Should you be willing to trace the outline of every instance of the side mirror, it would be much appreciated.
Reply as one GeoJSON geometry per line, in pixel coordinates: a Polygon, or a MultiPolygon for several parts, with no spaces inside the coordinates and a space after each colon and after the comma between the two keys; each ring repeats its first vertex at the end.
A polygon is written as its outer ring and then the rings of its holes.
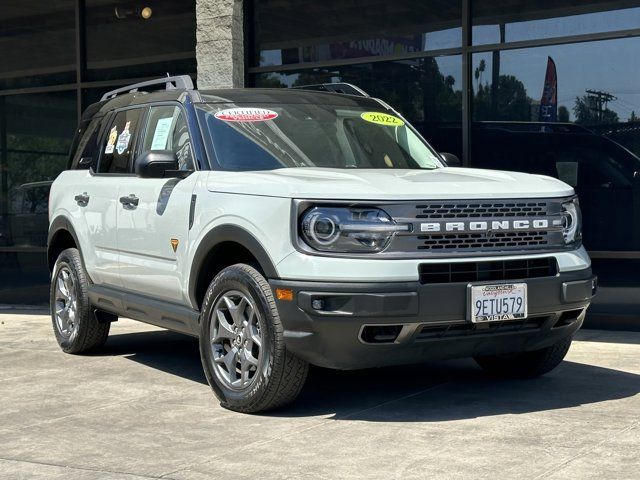
{"type": "Polygon", "coordinates": [[[136,160],[134,166],[135,174],[143,178],[156,178],[175,177],[178,170],[178,161],[174,152],[170,150],[162,150],[160,151],[145,151],[140,154],[136,160]]]}
{"type": "Polygon", "coordinates": [[[462,165],[460,160],[456,155],[449,153],[444,152],[440,152],[439,154],[444,161],[448,167],[459,167],[462,165]]]}

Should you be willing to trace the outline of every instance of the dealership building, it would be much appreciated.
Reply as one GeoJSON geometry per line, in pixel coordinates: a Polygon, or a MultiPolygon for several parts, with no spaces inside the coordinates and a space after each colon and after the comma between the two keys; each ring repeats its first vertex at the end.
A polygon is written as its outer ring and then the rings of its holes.
{"type": "Polygon", "coordinates": [[[320,3],[285,0],[49,0],[3,0],[0,17],[0,304],[46,304],[49,278],[46,263],[48,193],[51,182],[66,167],[70,146],[81,112],[112,88],[171,74],[189,74],[199,89],[242,86],[285,88],[308,84],[348,82],[396,107],[439,151],[454,153],[466,166],[524,171],[557,177],[572,185],[580,195],[584,216],[584,241],[603,286],[590,317],[640,325],[640,59],[640,1],[520,0],[324,0],[320,3]]]}

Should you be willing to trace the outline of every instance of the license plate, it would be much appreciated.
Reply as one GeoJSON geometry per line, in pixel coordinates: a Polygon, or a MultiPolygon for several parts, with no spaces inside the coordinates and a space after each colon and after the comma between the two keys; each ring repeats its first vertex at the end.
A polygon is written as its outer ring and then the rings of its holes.
{"type": "Polygon", "coordinates": [[[470,305],[471,321],[475,323],[506,320],[523,319],[527,317],[527,284],[523,283],[515,283],[513,284],[477,285],[471,285],[470,305]]]}

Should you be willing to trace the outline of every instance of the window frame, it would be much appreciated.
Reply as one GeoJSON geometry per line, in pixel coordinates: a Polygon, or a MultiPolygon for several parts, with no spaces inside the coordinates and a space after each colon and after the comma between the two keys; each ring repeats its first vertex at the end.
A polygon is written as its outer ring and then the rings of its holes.
{"type": "Polygon", "coordinates": [[[137,109],[141,111],[137,126],[146,121],[148,110],[148,104],[140,104],[123,107],[111,110],[105,115],[102,127],[103,129],[100,135],[100,139],[98,145],[98,149],[99,155],[95,162],[95,169],[93,163],[90,170],[93,176],[136,176],[133,172],[132,168],[134,160],[138,155],[140,128],[136,128],[136,132],[132,136],[133,143],[130,156],[128,163],[126,172],[101,172],[99,171],[104,155],[104,148],[107,137],[106,133],[111,128],[116,117],[120,112],[137,109]]]}
{"type": "Polygon", "coordinates": [[[129,166],[130,171],[134,174],[135,160],[142,152],[139,148],[144,145],[144,140],[145,140],[148,128],[148,120],[151,113],[151,109],[157,107],[170,106],[179,108],[180,112],[184,117],[185,124],[190,137],[193,159],[193,170],[184,170],[187,171],[196,172],[201,170],[195,146],[195,136],[189,122],[189,116],[184,104],[178,101],[170,100],[165,101],[159,101],[146,104],[146,110],[142,126],[139,132],[136,148],[135,157],[129,166]]]}
{"type": "MultiPolygon", "coordinates": [[[[223,102],[200,102],[195,109],[195,115],[197,120],[204,144],[205,153],[210,160],[210,171],[239,172],[255,171],[253,170],[230,170],[223,167],[219,160],[219,153],[216,147],[216,143],[208,130],[206,116],[212,113],[213,106],[221,106],[225,108],[232,108],[248,106],[258,106],[261,108],[265,108],[271,103],[267,102],[252,102],[242,101],[234,102],[227,101],[223,102]]],[[[383,101],[376,98],[370,98],[383,110],[403,120],[406,128],[417,138],[434,157],[436,164],[436,169],[447,168],[446,164],[435,147],[400,113],[383,101]]],[[[296,104],[280,103],[276,104],[281,107],[296,104]]],[[[285,168],[301,168],[299,167],[282,167],[285,168]]]]}

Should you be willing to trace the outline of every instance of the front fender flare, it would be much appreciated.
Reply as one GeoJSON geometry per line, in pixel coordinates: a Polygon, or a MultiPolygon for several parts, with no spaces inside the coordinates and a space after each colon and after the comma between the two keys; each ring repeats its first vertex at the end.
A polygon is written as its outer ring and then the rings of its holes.
{"type": "Polygon", "coordinates": [[[224,242],[233,242],[242,246],[250,252],[256,259],[268,279],[277,279],[279,278],[274,264],[267,252],[260,242],[247,230],[239,226],[226,224],[218,226],[209,231],[200,242],[193,257],[190,269],[188,291],[190,301],[194,307],[198,305],[196,294],[197,281],[200,275],[202,266],[209,252],[218,245],[224,242]]]}

